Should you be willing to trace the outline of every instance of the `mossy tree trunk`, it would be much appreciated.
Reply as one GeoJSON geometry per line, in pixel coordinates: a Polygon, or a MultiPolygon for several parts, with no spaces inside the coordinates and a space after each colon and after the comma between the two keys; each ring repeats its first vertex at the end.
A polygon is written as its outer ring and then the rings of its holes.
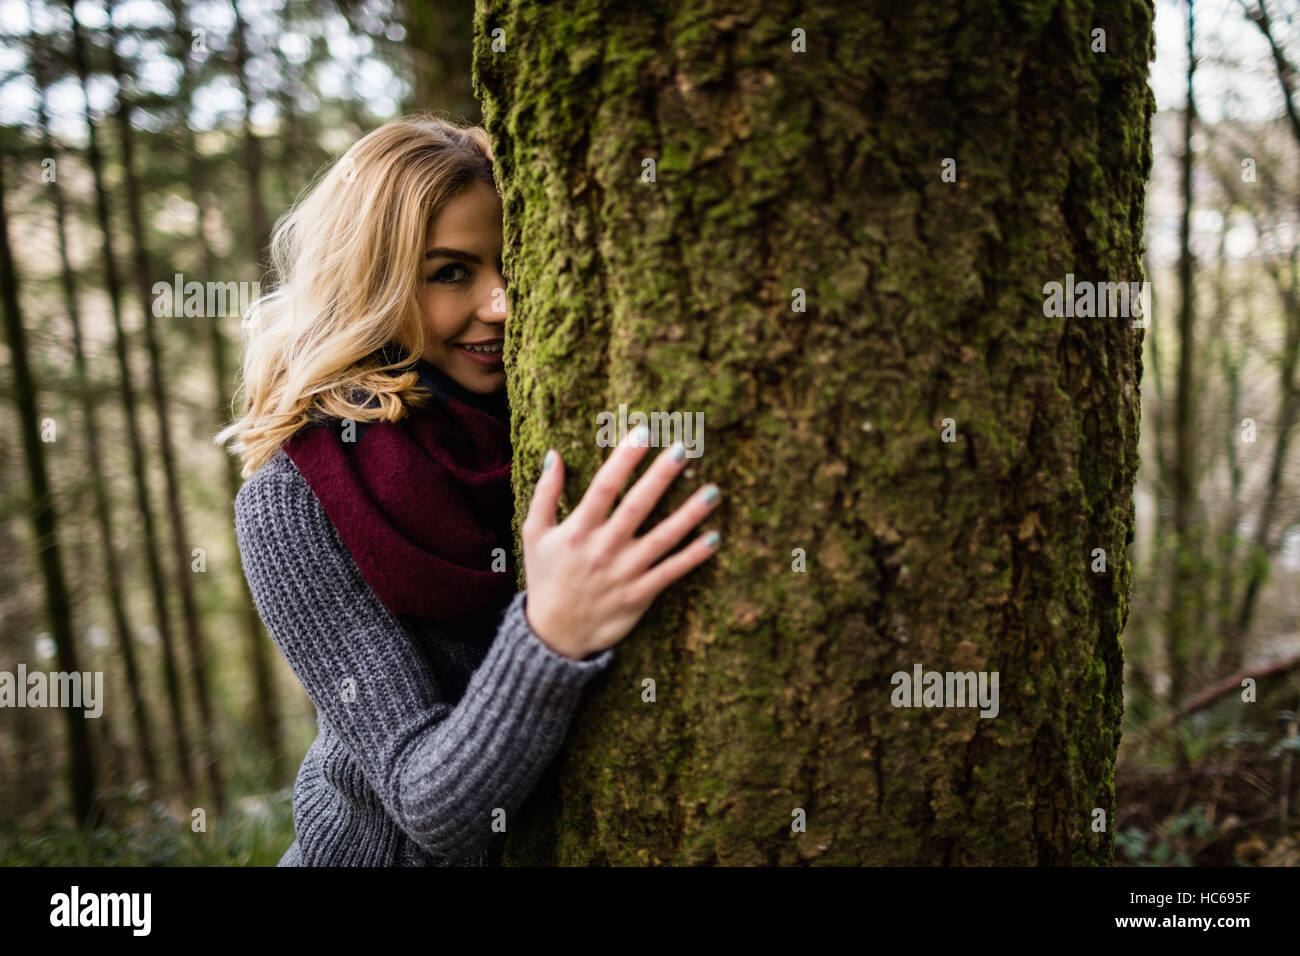
{"type": "Polygon", "coordinates": [[[517,522],[522,520],[547,446],[559,448],[569,470],[565,508],[573,506],[608,450],[597,445],[597,414],[628,409],[704,414],[703,452],[652,518],[655,522],[707,480],[721,485],[721,553],[663,596],[618,650],[612,671],[591,685],[566,747],[510,829],[505,862],[614,863],[1100,864],[1111,860],[1115,762],[1122,710],[1122,630],[1127,619],[1143,332],[1128,318],[1045,318],[1044,285],[1055,280],[1139,281],[1145,179],[1150,166],[1152,8],[1146,1],[989,3],[970,16],[951,4],[694,4],[692,9],[480,1],[475,22],[475,82],[494,145],[505,209],[505,259],[511,290],[507,356],[514,421],[517,522]],[[893,707],[893,673],[997,671],[1000,709],[893,707]]]}

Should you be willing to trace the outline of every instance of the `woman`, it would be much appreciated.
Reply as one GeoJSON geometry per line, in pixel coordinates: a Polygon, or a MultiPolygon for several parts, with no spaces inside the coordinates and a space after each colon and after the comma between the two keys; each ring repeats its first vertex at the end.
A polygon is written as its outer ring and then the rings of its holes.
{"type": "Polygon", "coordinates": [[[644,429],[611,453],[566,521],[554,522],[565,471],[557,451],[547,451],[521,534],[527,590],[514,594],[509,424],[502,348],[507,311],[501,267],[502,218],[486,131],[422,117],[388,123],[359,140],[277,226],[271,250],[278,288],[252,306],[245,320],[242,416],[216,437],[242,455],[245,482],[236,499],[236,530],[245,576],[265,626],[317,708],[319,734],[305,756],[294,789],[295,838],[279,865],[487,865],[499,861],[505,828],[561,745],[584,685],[610,665],[613,651],[660,592],[717,551],[713,532],[666,556],[716,505],[718,490],[710,484],[640,539],[634,533],[684,466],[680,445],[661,453],[615,509],[615,498],[646,451],[644,429]]]}

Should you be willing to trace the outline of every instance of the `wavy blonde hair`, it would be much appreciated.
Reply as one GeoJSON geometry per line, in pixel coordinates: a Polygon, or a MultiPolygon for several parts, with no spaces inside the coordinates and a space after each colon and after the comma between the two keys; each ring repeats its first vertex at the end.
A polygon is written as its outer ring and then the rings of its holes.
{"type": "Polygon", "coordinates": [[[271,243],[271,292],[253,302],[243,317],[242,364],[235,401],[242,392],[242,414],[214,437],[220,446],[234,439],[229,451],[242,457],[244,479],[272,458],[283,442],[310,421],[322,417],[371,421],[396,421],[429,399],[412,367],[426,345],[420,300],[427,229],[446,203],[477,180],[495,185],[489,137],[481,126],[464,127],[431,115],[421,114],[388,122],[360,139],[278,220],[271,243]],[[405,361],[386,365],[373,354],[391,341],[412,353],[405,361]],[[377,407],[363,407],[377,397],[377,407]]]}

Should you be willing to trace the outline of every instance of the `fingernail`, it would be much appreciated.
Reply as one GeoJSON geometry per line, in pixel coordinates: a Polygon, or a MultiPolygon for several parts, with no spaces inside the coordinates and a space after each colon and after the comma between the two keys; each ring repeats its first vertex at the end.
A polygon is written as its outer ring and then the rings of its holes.
{"type": "Polygon", "coordinates": [[[720,536],[718,532],[714,531],[713,532],[709,532],[705,539],[706,544],[710,549],[715,549],[719,546],[720,536]]]}
{"type": "Polygon", "coordinates": [[[640,425],[631,433],[630,444],[639,446],[648,444],[650,432],[648,427],[644,425],[640,425]]]}
{"type": "Polygon", "coordinates": [[[542,469],[543,472],[547,471],[554,463],[556,456],[555,450],[548,450],[544,458],[542,469]]]}
{"type": "Polygon", "coordinates": [[[670,452],[671,460],[678,463],[684,459],[686,451],[683,444],[679,443],[675,443],[670,452]]]}
{"type": "Polygon", "coordinates": [[[719,498],[720,494],[718,487],[714,484],[710,484],[704,489],[702,497],[705,503],[711,503],[715,501],[719,498]]]}

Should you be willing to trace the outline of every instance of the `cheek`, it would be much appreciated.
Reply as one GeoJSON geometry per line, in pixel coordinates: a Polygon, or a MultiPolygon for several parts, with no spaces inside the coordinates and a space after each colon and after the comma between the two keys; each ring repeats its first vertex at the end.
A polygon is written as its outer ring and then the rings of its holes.
{"type": "Polygon", "coordinates": [[[426,335],[435,340],[440,345],[448,337],[445,318],[446,306],[440,302],[436,292],[429,290],[422,297],[421,306],[426,335]]]}

